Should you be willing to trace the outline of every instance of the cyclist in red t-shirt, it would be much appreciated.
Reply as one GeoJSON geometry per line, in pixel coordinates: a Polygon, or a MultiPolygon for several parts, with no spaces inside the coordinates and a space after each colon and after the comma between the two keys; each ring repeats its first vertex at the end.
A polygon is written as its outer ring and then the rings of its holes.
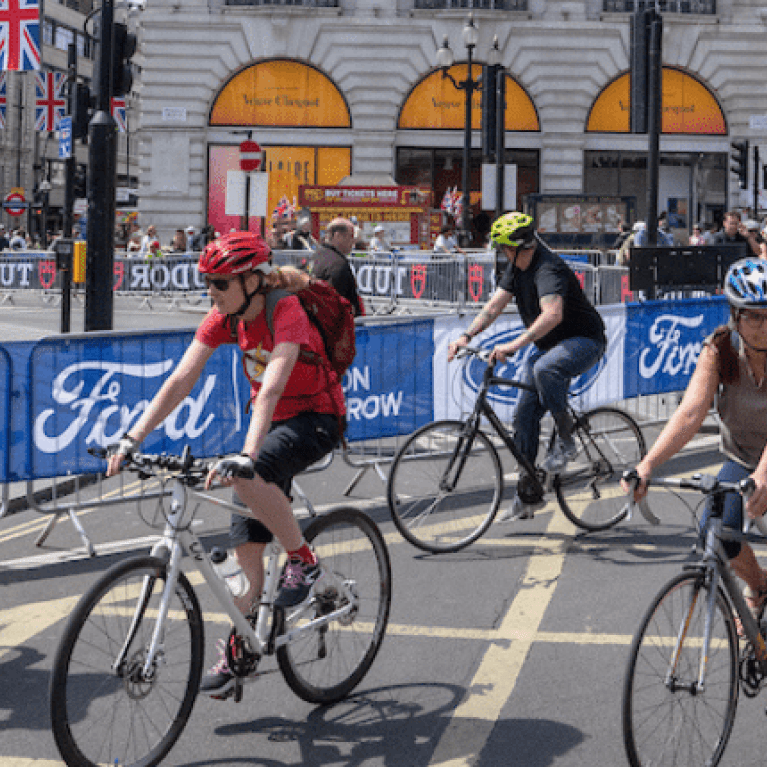
{"type": "MultiPolygon", "coordinates": [[[[330,452],[340,439],[345,406],[341,383],[330,365],[314,364],[298,355],[302,348],[328,359],[321,336],[293,294],[278,300],[273,315],[274,336],[269,330],[264,311],[266,292],[282,286],[281,274],[270,266],[271,251],[260,235],[236,231],[210,243],[199,257],[199,272],[204,275],[214,305],[202,321],[188,350],[135,425],[121,438],[109,460],[107,476],[117,473],[124,457],[164,420],[189,393],[215,349],[224,343],[237,343],[243,354],[243,368],[252,385],[251,418],[241,454],[219,460],[209,472],[206,488],[216,479],[233,487],[248,516],[232,515],[231,536],[240,564],[250,583],[249,592],[236,600],[246,615],[260,595],[263,582],[263,552],[274,533],[288,554],[275,604],[288,608],[308,599],[313,585],[322,577],[322,570],[313,551],[309,548],[293,515],[289,498],[291,478],[330,452]]],[[[226,697],[235,684],[224,657],[205,677],[200,689],[216,697],[226,697]]]]}

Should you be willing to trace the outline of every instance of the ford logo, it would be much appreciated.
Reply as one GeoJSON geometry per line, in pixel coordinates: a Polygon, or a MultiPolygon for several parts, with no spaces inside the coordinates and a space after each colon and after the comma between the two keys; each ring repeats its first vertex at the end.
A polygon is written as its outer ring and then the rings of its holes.
{"type": "MultiPolygon", "coordinates": [[[[495,372],[497,376],[518,381],[530,356],[535,352],[536,348],[533,344],[528,344],[503,364],[496,366],[495,372]]],[[[476,394],[481,386],[486,364],[474,357],[468,359],[462,371],[461,380],[463,384],[476,394]]],[[[578,396],[590,389],[606,364],[606,354],[597,364],[571,381],[570,396],[578,396]]],[[[516,405],[521,391],[515,387],[495,386],[488,393],[488,398],[492,403],[500,405],[516,405]]],[[[482,340],[480,348],[491,349],[498,345],[512,341],[525,330],[521,326],[512,330],[505,330],[482,340]]]]}

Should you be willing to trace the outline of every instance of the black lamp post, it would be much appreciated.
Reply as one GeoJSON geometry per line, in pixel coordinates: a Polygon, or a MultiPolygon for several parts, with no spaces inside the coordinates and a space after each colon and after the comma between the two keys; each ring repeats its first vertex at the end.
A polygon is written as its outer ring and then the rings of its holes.
{"type": "MultiPolygon", "coordinates": [[[[454,56],[447,37],[444,38],[443,45],[437,52],[437,59],[443,78],[449,79],[453,86],[465,93],[465,119],[462,176],[462,214],[460,238],[464,247],[469,243],[471,235],[470,214],[470,188],[471,176],[470,171],[472,140],[472,101],[474,92],[482,88],[481,71],[476,80],[473,76],[474,50],[477,45],[479,34],[472,15],[470,15],[462,31],[462,39],[467,52],[468,67],[466,80],[457,82],[448,71],[454,62],[454,56]]],[[[488,58],[488,65],[495,66],[500,63],[500,52],[496,36],[488,58]]]]}

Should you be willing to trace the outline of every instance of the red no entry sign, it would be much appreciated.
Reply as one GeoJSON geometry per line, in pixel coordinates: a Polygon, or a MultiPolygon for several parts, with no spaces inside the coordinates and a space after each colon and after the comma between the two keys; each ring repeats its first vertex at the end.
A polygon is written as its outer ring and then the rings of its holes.
{"type": "Polygon", "coordinates": [[[251,140],[240,143],[240,168],[244,171],[257,171],[260,166],[262,158],[262,150],[259,144],[251,140]]]}
{"type": "Polygon", "coordinates": [[[16,216],[21,215],[26,211],[27,205],[25,198],[21,193],[15,192],[11,192],[6,196],[2,206],[5,211],[10,215],[16,216]]]}

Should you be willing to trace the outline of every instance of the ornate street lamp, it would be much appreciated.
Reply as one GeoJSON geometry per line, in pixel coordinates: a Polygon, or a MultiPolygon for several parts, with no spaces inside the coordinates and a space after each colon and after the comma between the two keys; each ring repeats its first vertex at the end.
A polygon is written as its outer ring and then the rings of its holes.
{"type": "MultiPolygon", "coordinates": [[[[443,78],[448,78],[455,88],[465,93],[465,119],[462,176],[462,212],[460,238],[464,247],[469,243],[471,234],[470,217],[470,168],[472,141],[472,105],[473,93],[482,88],[482,80],[481,71],[476,80],[473,76],[474,50],[477,46],[479,33],[474,21],[473,15],[469,15],[468,19],[462,31],[462,40],[467,52],[468,67],[466,79],[459,82],[455,80],[449,72],[454,63],[454,56],[447,37],[444,38],[442,47],[437,50],[437,62],[442,71],[443,78]]],[[[495,67],[500,64],[500,51],[497,35],[488,56],[487,65],[495,67]]]]}

